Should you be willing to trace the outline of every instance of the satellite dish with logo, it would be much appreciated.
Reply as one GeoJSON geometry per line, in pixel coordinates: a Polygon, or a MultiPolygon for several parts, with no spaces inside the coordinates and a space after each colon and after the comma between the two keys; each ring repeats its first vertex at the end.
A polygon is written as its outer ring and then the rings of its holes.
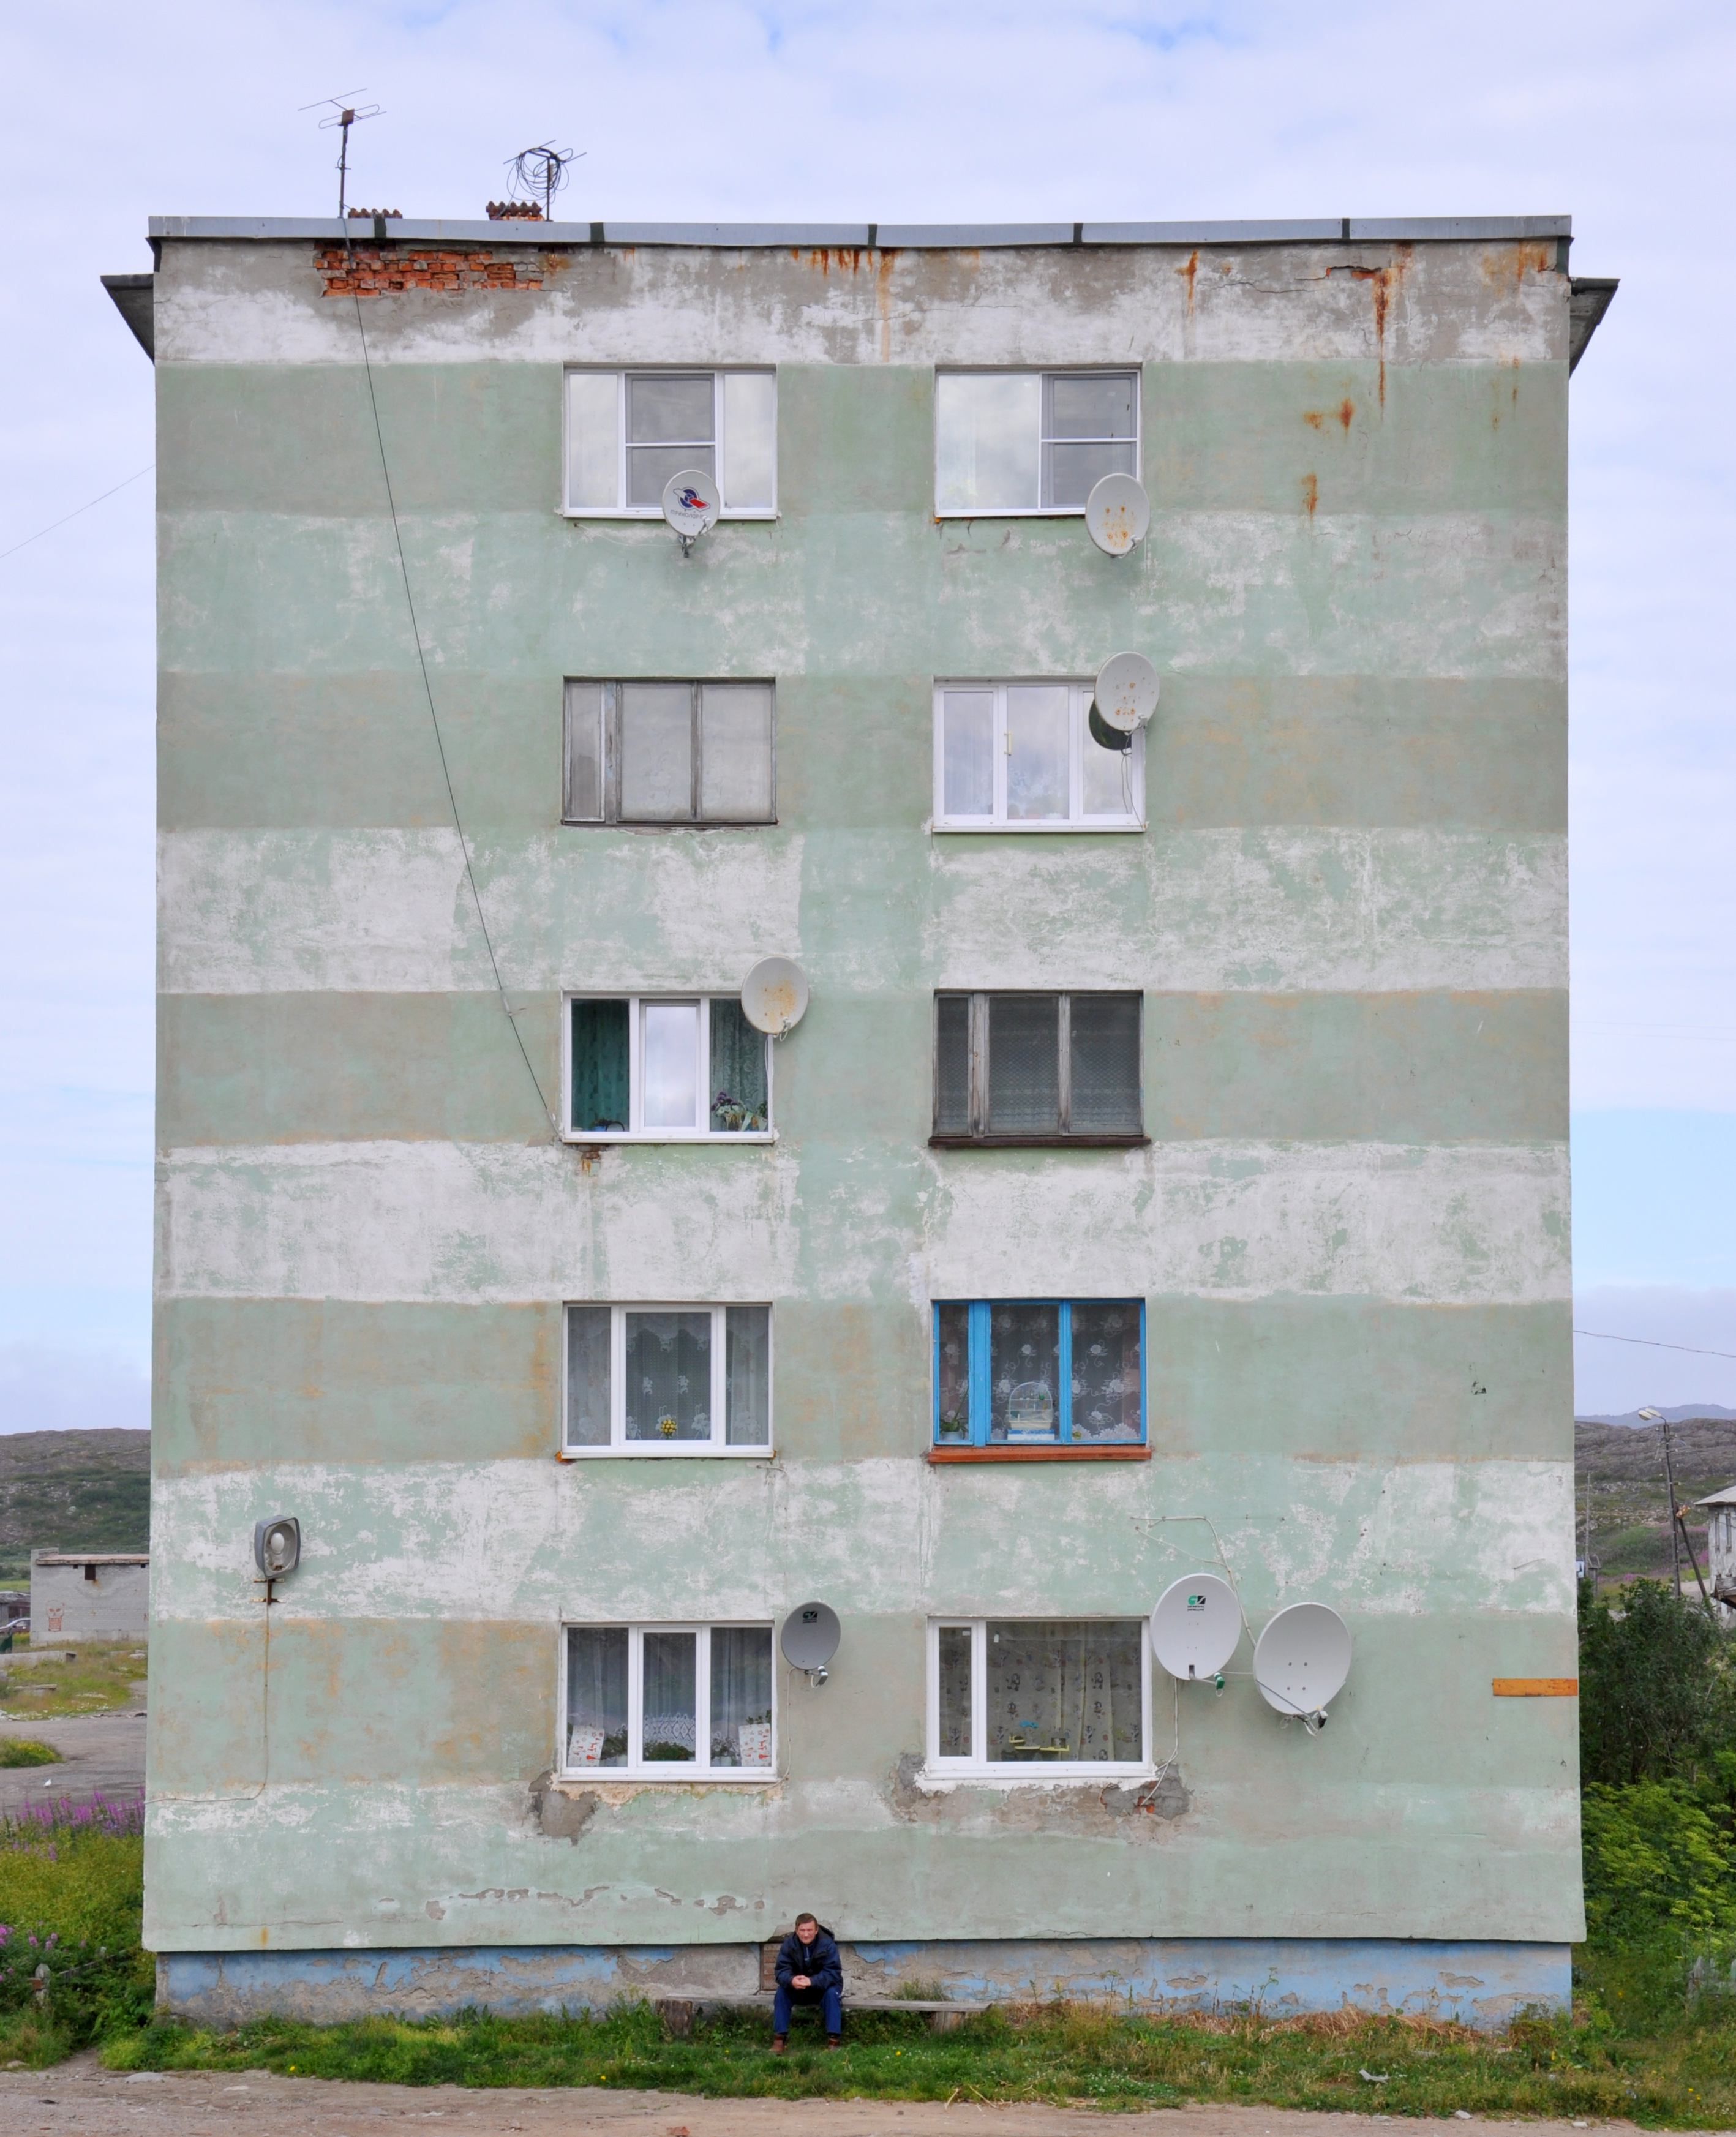
{"type": "Polygon", "coordinates": [[[800,1020],[809,1003],[809,987],[804,971],[795,961],[778,956],[761,960],[752,967],[742,983],[741,1000],[743,1015],[754,1029],[775,1037],[785,1036],[800,1020]]]}
{"type": "Polygon", "coordinates": [[[673,474],[664,486],[661,502],[663,514],[680,540],[683,555],[689,554],[693,540],[709,531],[717,522],[721,505],[721,494],[715,479],[705,471],[688,469],[673,474]]]}
{"type": "Polygon", "coordinates": [[[1336,1611],[1324,1604],[1304,1602],[1280,1610],[1264,1627],[1254,1650],[1254,1673],[1258,1687],[1269,1705],[1286,1716],[1300,1717],[1315,1731],[1325,1719],[1325,1707],[1345,1683],[1351,1660],[1351,1639],[1347,1626],[1336,1611]]]}
{"type": "Polygon", "coordinates": [[[1144,655],[1125,651],[1111,656],[1099,671],[1096,682],[1092,712],[1108,728],[1130,736],[1154,716],[1159,700],[1160,683],[1155,666],[1144,655]]]}
{"type": "Polygon", "coordinates": [[[1240,1640],[1242,1627],[1241,1608],[1233,1589],[1220,1577],[1209,1574],[1192,1575],[1173,1582],[1163,1593],[1150,1615],[1152,1645],[1158,1661],[1170,1675],[1184,1682],[1220,1679],[1240,1640]]]}
{"type": "Polygon", "coordinates": [[[784,1621],[779,1643],[785,1660],[792,1667],[805,1672],[816,1687],[827,1681],[828,1666],[840,1643],[841,1627],[836,1613],[823,1603],[811,1602],[800,1606],[784,1621]]]}
{"type": "Polygon", "coordinates": [[[1150,503],[1145,489],[1135,477],[1121,472],[1101,476],[1089,493],[1085,509],[1086,523],[1091,538],[1101,551],[1112,557],[1122,557],[1145,537],[1150,523],[1150,503]]]}

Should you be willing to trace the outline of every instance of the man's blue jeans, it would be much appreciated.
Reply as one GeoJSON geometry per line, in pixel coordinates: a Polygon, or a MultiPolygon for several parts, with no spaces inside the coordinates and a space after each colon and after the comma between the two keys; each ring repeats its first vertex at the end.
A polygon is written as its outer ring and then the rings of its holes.
{"type": "Polygon", "coordinates": [[[774,2032],[780,2036],[788,2035],[792,2007],[823,2006],[824,2029],[829,2037],[842,2034],[842,2000],[840,1989],[829,1987],[823,1991],[793,1992],[780,1984],[776,1989],[774,2005],[774,2032]]]}

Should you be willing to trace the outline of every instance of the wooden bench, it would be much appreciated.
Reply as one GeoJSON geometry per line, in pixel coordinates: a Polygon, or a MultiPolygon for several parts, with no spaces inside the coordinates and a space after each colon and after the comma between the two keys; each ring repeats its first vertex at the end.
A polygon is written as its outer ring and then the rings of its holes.
{"type": "MultiPolygon", "coordinates": [[[[679,2037],[690,2034],[695,2013],[703,2009],[728,2008],[764,2011],[769,2018],[773,2006],[773,1994],[768,1990],[740,1993],[718,1992],[703,1989],[657,1986],[646,1989],[647,1998],[657,2008],[669,2033],[679,2037]]],[[[965,2015],[989,2010],[987,2003],[847,1994],[844,2000],[845,2015],[868,2011],[926,2014],[933,2032],[942,2032],[953,2029],[965,2015]]]]}

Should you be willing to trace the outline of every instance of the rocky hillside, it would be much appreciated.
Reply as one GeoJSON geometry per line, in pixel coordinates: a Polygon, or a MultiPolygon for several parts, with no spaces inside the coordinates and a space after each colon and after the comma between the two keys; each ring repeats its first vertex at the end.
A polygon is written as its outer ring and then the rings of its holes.
{"type": "Polygon", "coordinates": [[[27,1584],[30,1552],[35,1547],[123,1551],[146,1550],[149,1541],[149,1433],[143,1430],[91,1429],[0,1435],[0,1587],[27,1584]]]}
{"type": "MultiPolygon", "coordinates": [[[[1589,1482],[1593,1555],[1599,1563],[1599,1581],[1606,1585],[1643,1574],[1667,1578],[1671,1570],[1661,1430],[1657,1425],[1633,1428],[1583,1420],[1576,1424],[1576,1539],[1583,1544],[1584,1509],[1589,1482]]],[[[1685,1505],[1736,1482],[1736,1419],[1698,1418],[1670,1424],[1670,1441],[1678,1497],[1685,1505]]],[[[1703,1572],[1705,1565],[1704,1516],[1690,1513],[1689,1532],[1703,1572]]],[[[1684,1582],[1691,1590],[1694,1580],[1684,1560],[1684,1582]]]]}

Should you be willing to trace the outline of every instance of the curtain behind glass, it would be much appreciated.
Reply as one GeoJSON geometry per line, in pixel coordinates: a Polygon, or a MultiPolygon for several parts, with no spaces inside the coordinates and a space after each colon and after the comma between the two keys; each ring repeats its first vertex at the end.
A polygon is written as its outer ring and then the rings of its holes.
{"type": "Polygon", "coordinates": [[[771,1723],[771,1635],[769,1628],[716,1628],[711,1633],[711,1764],[715,1766],[770,1769],[772,1764],[771,1723]]]}
{"type": "Polygon", "coordinates": [[[971,1132],[970,1086],[970,996],[960,995],[940,995],[936,1000],[936,1033],[935,1134],[963,1135],[971,1132]]]}
{"type": "Polygon", "coordinates": [[[990,1623],[987,1628],[988,1760],[1018,1763],[1135,1763],[1142,1757],[1142,1662],[1140,1628],[1137,1622],[1046,1621],[990,1623]]]}
{"type": "Polygon", "coordinates": [[[642,1637],[642,1718],[643,1757],[646,1762],[690,1762],[696,1760],[696,1635],[693,1633],[646,1633],[642,1637]]]}
{"type": "Polygon", "coordinates": [[[1058,998],[1053,995],[996,995],[989,1000],[989,1133],[1056,1133],[1059,1126],[1058,998]]]}
{"type": "Polygon", "coordinates": [[[1068,1127],[1073,1133],[1139,1133],[1141,1123],[1140,1078],[1140,1029],[1141,997],[1120,995],[1074,995],[1070,1001],[1071,1091],[1068,1127]]]}
{"type": "Polygon", "coordinates": [[[967,1759],[972,1755],[971,1630],[967,1627],[943,1627],[938,1630],[939,1701],[937,1752],[940,1758],[967,1759]]]}
{"type": "Polygon", "coordinates": [[[1059,1435],[1059,1305],[1040,1303],[996,1303],[992,1309],[990,1342],[991,1403],[990,1438],[994,1442],[1054,1441],[1059,1435]]]}
{"type": "Polygon", "coordinates": [[[737,999],[718,997],[710,1002],[710,1125],[715,1132],[763,1132],[768,1125],[767,1038],[748,1023],[737,999]]]}
{"type": "Polygon", "coordinates": [[[763,1445],[769,1444],[770,1308],[764,1306],[730,1307],[726,1311],[726,1442],[732,1445],[763,1445]]]}
{"type": "Polygon", "coordinates": [[[567,1632],[567,1762],[570,1766],[624,1766],[627,1762],[628,1633],[625,1628],[572,1628],[567,1632]]]}
{"type": "Polygon", "coordinates": [[[710,1312],[630,1312],[626,1314],[625,1382],[625,1435],[629,1440],[674,1442],[710,1439],[710,1312]]]}
{"type": "Polygon", "coordinates": [[[770,684],[705,684],[701,689],[700,730],[701,740],[700,818],[707,821],[742,822],[769,820],[772,818],[773,694],[770,684]]]}
{"type": "Polygon", "coordinates": [[[1140,1310],[1137,1301],[1120,1302],[1076,1302],[1072,1307],[1072,1437],[1076,1440],[1137,1441],[1141,1431],[1140,1310]]]}
{"type": "Polygon", "coordinates": [[[689,683],[623,683],[619,692],[620,811],[623,821],[691,821],[693,818],[693,690],[689,683]]]}
{"type": "Polygon", "coordinates": [[[567,1311],[567,1443],[571,1446],[607,1446],[610,1437],[610,1309],[607,1307],[571,1307],[567,1311]]]}
{"type": "Polygon", "coordinates": [[[571,1125],[574,1131],[625,1131],[629,1126],[630,1005],[625,1000],[575,1000],[571,1005],[571,1125]]]}
{"type": "Polygon", "coordinates": [[[942,373],[936,380],[936,510],[943,514],[1003,509],[1033,510],[1038,507],[1042,379],[1038,373],[942,373]]]}
{"type": "Polygon", "coordinates": [[[936,1306],[937,1385],[936,1439],[942,1443],[966,1444],[970,1438],[969,1305],[963,1302],[947,1302],[936,1306]]]}

